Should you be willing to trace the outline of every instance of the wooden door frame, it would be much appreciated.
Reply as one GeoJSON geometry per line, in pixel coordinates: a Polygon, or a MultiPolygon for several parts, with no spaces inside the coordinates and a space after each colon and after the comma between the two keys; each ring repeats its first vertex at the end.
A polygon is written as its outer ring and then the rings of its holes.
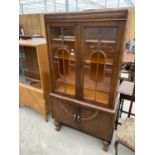
{"type": "MultiPolygon", "coordinates": [[[[121,47],[123,38],[121,41],[119,35],[122,39],[123,32],[122,32],[124,21],[99,21],[97,22],[82,22],[80,26],[81,32],[81,53],[83,53],[84,47],[84,31],[85,27],[101,27],[99,26],[108,27],[117,27],[118,31],[117,30],[116,40],[114,57],[115,57],[113,64],[113,69],[111,79],[110,89],[109,98],[109,105],[108,107],[113,109],[115,104],[115,100],[116,94],[114,94],[115,90],[117,93],[117,85],[116,81],[118,81],[118,75],[115,74],[118,72],[120,64],[119,62],[121,61],[122,54],[123,53],[119,50],[123,49],[121,47]],[[116,70],[115,67],[115,65],[116,66],[116,70]],[[118,55],[120,55],[121,53],[121,56],[118,55]],[[115,64],[119,64],[117,65],[115,64]]],[[[80,67],[82,75],[83,73],[81,81],[82,90],[82,94],[83,94],[84,84],[83,86],[84,78],[83,67],[82,67],[80,67]]],[[[81,55],[81,62],[82,66],[83,66],[83,58],[81,55]]]]}

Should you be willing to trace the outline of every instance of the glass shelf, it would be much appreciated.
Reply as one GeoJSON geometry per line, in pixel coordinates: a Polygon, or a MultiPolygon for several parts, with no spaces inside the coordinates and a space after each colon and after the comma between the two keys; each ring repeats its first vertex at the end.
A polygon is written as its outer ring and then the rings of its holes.
{"type": "MultiPolygon", "coordinates": [[[[114,40],[99,40],[101,41],[93,39],[87,39],[89,40],[85,40],[85,42],[90,43],[105,43],[114,44],[117,42],[114,40]]],[[[64,38],[63,41],[74,42],[75,42],[75,39],[69,38],[64,38]]],[[[53,41],[62,41],[62,39],[60,38],[54,38],[53,41]]]]}
{"type": "Polygon", "coordinates": [[[66,38],[67,39],[63,38],[65,39],[63,40],[60,38],[54,38],[53,41],[65,41],[71,42],[75,42],[75,39],[74,39],[70,38],[72,39],[66,38]]]}
{"type": "MultiPolygon", "coordinates": [[[[106,63],[105,63],[101,61],[97,61],[99,62],[95,61],[91,62],[93,63],[100,64],[113,65],[113,59],[107,58],[106,61],[106,63]]],[[[71,61],[75,61],[75,57],[71,55],[70,54],[69,60],[71,61]]],[[[89,59],[84,61],[86,64],[90,64],[90,60],[89,59]]],[[[58,56],[53,57],[57,60],[54,62],[59,63],[57,62],[58,56]]],[[[62,56],[62,59],[68,60],[68,58],[63,58],[62,56]]],[[[60,58],[60,57],[59,56],[59,58],[60,58]]]]}
{"type": "Polygon", "coordinates": [[[20,82],[27,85],[37,88],[41,89],[41,81],[39,80],[28,77],[21,75],[19,77],[19,82],[20,82]]]}
{"type": "Polygon", "coordinates": [[[65,84],[61,83],[56,89],[56,91],[62,93],[70,95],[75,95],[75,85],[69,84],[65,84]]]}
{"type": "Polygon", "coordinates": [[[25,61],[38,61],[37,58],[27,57],[28,58],[23,57],[19,57],[19,59],[23,59],[25,61]]]}
{"type": "Polygon", "coordinates": [[[90,64],[91,61],[91,63],[100,64],[113,65],[113,59],[108,58],[107,57],[106,62],[98,61],[93,61],[87,60],[83,61],[87,64],[90,64]]]}
{"type": "MultiPolygon", "coordinates": [[[[95,61],[91,63],[101,64],[104,64],[112,66],[113,64],[113,59],[106,59],[106,63],[101,61],[95,61]]],[[[71,61],[75,61],[75,57],[74,56],[70,56],[69,60],[71,61]]],[[[86,66],[90,64],[90,60],[86,60],[84,61],[86,64],[86,66]]],[[[55,63],[58,63],[57,59],[59,58],[57,56],[53,57],[57,60],[54,60],[55,63]]],[[[68,60],[68,58],[67,58],[63,58],[61,59],[68,60]]]]}
{"type": "MultiPolygon", "coordinates": [[[[70,54],[69,59],[62,56],[59,56],[59,59],[63,59],[73,61],[75,61],[75,56],[71,55],[70,54]]],[[[56,59],[58,59],[58,56],[53,57],[56,59]]]]}
{"type": "Polygon", "coordinates": [[[95,101],[100,102],[106,104],[108,104],[109,96],[109,94],[107,93],[96,91],[96,93],[95,95],[95,91],[90,89],[84,89],[84,94],[83,98],[86,99],[95,101]]]}
{"type": "Polygon", "coordinates": [[[88,39],[86,40],[85,41],[85,42],[92,43],[104,43],[115,44],[117,42],[114,40],[100,40],[100,41],[96,39],[88,39]]]}
{"type": "Polygon", "coordinates": [[[24,72],[28,72],[36,74],[39,74],[40,76],[39,70],[31,68],[24,68],[24,70],[23,68],[24,72]]]}

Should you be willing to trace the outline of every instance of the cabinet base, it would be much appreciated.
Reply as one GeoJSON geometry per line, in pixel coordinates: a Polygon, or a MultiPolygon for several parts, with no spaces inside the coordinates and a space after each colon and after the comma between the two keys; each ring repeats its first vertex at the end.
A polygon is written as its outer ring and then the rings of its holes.
{"type": "Polygon", "coordinates": [[[46,113],[47,114],[43,114],[44,119],[47,123],[48,121],[48,114],[46,113]]]}
{"type": "Polygon", "coordinates": [[[103,141],[103,150],[107,152],[110,144],[111,143],[107,141],[103,141]]]}
{"type": "MultiPolygon", "coordinates": [[[[108,152],[109,147],[111,143],[110,141],[103,141],[103,150],[106,152],[108,152]]],[[[60,131],[61,127],[61,123],[55,120],[54,121],[55,129],[56,131],[60,131]]]]}
{"type": "Polygon", "coordinates": [[[114,145],[115,149],[115,155],[118,155],[118,146],[119,142],[117,140],[114,145]]]}
{"type": "Polygon", "coordinates": [[[55,120],[54,119],[54,123],[56,131],[59,131],[61,128],[61,123],[55,120]]]}

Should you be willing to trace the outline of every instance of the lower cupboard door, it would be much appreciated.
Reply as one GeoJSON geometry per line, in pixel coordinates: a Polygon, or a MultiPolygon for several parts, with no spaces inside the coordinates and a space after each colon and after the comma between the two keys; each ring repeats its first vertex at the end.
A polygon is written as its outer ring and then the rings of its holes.
{"type": "Polygon", "coordinates": [[[52,112],[52,117],[57,121],[64,124],[68,125],[72,127],[77,127],[77,124],[75,120],[76,106],[73,105],[75,104],[70,103],[60,99],[52,97],[52,104],[51,108],[52,112]]]}
{"type": "Polygon", "coordinates": [[[105,112],[101,112],[97,110],[92,110],[84,108],[79,108],[78,113],[80,117],[79,126],[80,130],[84,131],[85,132],[100,138],[109,141],[111,141],[113,133],[114,127],[114,123],[115,119],[114,115],[105,112]]]}

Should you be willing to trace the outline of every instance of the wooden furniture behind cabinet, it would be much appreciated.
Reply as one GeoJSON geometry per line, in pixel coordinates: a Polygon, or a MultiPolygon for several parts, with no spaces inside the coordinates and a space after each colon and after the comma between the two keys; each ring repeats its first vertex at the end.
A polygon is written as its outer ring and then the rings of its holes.
{"type": "Polygon", "coordinates": [[[121,123],[119,122],[119,118],[121,118],[122,113],[126,113],[129,118],[131,114],[132,115],[135,116],[134,112],[133,114],[132,112],[133,102],[135,102],[135,83],[133,82],[128,81],[124,80],[123,80],[120,85],[119,90],[119,102],[117,114],[116,119],[116,124],[115,129],[117,129],[118,124],[120,125],[121,123]],[[123,107],[124,103],[124,100],[126,100],[130,101],[129,105],[129,109],[128,111],[124,111],[123,107]]]}
{"type": "Polygon", "coordinates": [[[21,27],[22,28],[23,28],[25,36],[26,35],[38,35],[44,37],[46,36],[45,32],[45,28],[44,15],[43,13],[38,13],[34,14],[25,14],[19,15],[19,23],[21,27]]]}
{"type": "Polygon", "coordinates": [[[135,71],[135,54],[130,52],[127,52],[125,51],[122,58],[122,67],[120,76],[120,80],[122,83],[122,80],[133,81],[134,81],[135,71]]]}
{"type": "Polygon", "coordinates": [[[59,130],[62,123],[82,131],[100,138],[104,140],[105,151],[106,150],[111,141],[113,134],[117,104],[116,102],[118,79],[120,70],[120,66],[122,58],[123,44],[127,14],[127,10],[108,10],[104,11],[90,11],[71,13],[65,13],[45,14],[45,22],[48,44],[48,49],[50,57],[50,63],[52,74],[52,92],[50,93],[52,104],[51,108],[53,117],[55,121],[56,129],[59,130]]]}
{"type": "Polygon", "coordinates": [[[33,108],[34,109],[39,112],[43,115],[46,121],[48,120],[47,118],[47,114],[49,110],[50,102],[49,94],[51,90],[50,76],[49,69],[48,57],[46,43],[40,43],[34,42],[30,40],[20,40],[19,43],[19,93],[19,101],[20,105],[26,105],[33,108]]]}

